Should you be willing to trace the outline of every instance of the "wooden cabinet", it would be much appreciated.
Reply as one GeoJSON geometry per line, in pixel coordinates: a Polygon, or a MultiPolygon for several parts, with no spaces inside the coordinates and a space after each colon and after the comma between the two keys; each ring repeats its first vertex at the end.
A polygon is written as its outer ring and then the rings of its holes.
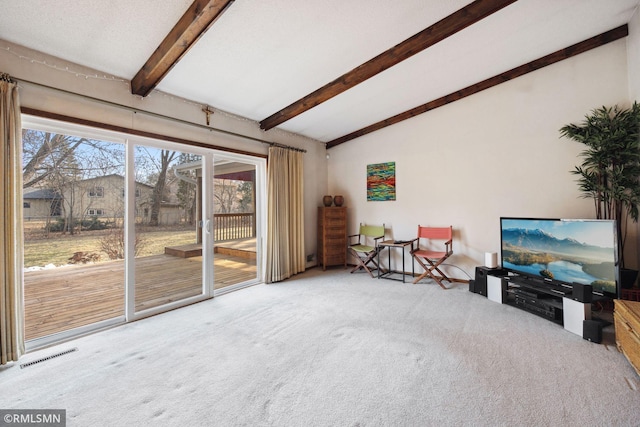
{"type": "Polygon", "coordinates": [[[323,266],[323,271],[328,266],[342,265],[346,267],[347,233],[346,231],[347,225],[346,207],[318,207],[318,234],[317,238],[318,244],[318,263],[323,266]]]}
{"type": "Polygon", "coordinates": [[[629,361],[640,376],[640,302],[635,301],[615,300],[615,305],[614,316],[616,343],[618,348],[629,361]]]}

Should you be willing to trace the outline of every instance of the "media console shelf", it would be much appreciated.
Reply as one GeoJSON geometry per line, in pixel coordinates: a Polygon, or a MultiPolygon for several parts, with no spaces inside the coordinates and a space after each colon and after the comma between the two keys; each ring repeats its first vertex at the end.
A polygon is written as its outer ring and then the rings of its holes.
{"type": "Polygon", "coordinates": [[[509,304],[538,315],[561,325],[563,325],[563,314],[564,308],[563,301],[565,294],[560,293],[561,291],[554,292],[538,284],[516,276],[505,276],[507,297],[504,303],[509,304]]]}
{"type": "MultiPolygon", "coordinates": [[[[500,269],[487,271],[486,284],[487,288],[486,295],[489,300],[499,303],[510,305],[542,317],[562,326],[567,330],[586,339],[584,328],[584,320],[591,320],[591,294],[586,299],[573,294],[572,287],[553,286],[530,278],[506,274],[500,269]]],[[[599,342],[598,338],[592,340],[599,342]]]]}

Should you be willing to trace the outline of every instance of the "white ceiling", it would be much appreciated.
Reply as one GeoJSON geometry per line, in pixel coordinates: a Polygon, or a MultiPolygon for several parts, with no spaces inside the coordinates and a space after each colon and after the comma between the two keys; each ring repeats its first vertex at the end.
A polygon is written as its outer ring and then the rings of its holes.
{"type": "MultiPolygon", "coordinates": [[[[258,121],[262,120],[470,3],[466,0],[236,0],[157,86],[160,90],[258,121]]],[[[520,0],[511,5],[355,87],[278,126],[322,141],[329,141],[629,22],[640,0],[520,0]]],[[[189,6],[193,0],[112,0],[108,1],[46,0],[0,0],[0,38],[129,80],[135,75],[189,6]]]]}

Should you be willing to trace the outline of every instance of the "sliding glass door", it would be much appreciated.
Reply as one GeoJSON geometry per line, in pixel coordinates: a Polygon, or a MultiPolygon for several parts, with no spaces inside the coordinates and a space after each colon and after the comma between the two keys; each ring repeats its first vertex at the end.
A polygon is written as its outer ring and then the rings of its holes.
{"type": "Polygon", "coordinates": [[[36,348],[79,334],[152,315],[209,298],[217,294],[260,282],[262,275],[262,243],[266,161],[244,155],[224,153],[205,148],[174,143],[33,117],[23,117],[23,193],[25,245],[25,329],[28,348],[36,348]]]}
{"type": "Polygon", "coordinates": [[[135,285],[133,294],[134,310],[136,314],[163,307],[172,307],[193,299],[205,297],[207,293],[204,271],[207,255],[203,250],[203,239],[202,226],[207,199],[202,199],[203,154],[183,150],[184,146],[158,145],[134,145],[134,182],[130,182],[129,205],[131,222],[134,226],[131,245],[134,259],[135,285]]]}
{"type": "Polygon", "coordinates": [[[23,132],[24,287],[25,337],[27,341],[44,345],[66,337],[69,330],[78,333],[124,321],[125,272],[124,253],[124,231],[125,141],[112,135],[74,126],[37,120],[27,120],[23,132]]]}
{"type": "Polygon", "coordinates": [[[261,251],[259,250],[262,200],[260,173],[263,169],[260,162],[250,161],[243,157],[226,155],[216,155],[215,159],[212,186],[214,209],[213,233],[215,246],[214,251],[215,292],[220,293],[239,288],[257,281],[260,276],[261,266],[261,251]]]}

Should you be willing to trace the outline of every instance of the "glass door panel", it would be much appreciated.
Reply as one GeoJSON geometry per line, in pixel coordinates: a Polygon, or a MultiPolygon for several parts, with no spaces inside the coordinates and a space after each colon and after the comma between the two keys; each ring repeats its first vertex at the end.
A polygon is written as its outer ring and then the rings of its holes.
{"type": "Polygon", "coordinates": [[[26,346],[31,349],[54,343],[72,336],[168,310],[223,292],[259,282],[261,275],[261,256],[266,166],[266,160],[193,147],[154,140],[127,141],[125,135],[89,127],[31,117],[23,121],[23,164],[25,322],[26,346]]]}
{"type": "Polygon", "coordinates": [[[125,144],[89,137],[89,130],[79,136],[72,133],[76,130],[34,125],[23,130],[24,282],[25,322],[25,337],[27,341],[47,342],[49,336],[64,337],[97,327],[102,323],[124,318],[124,200],[125,144]]]}
{"type": "Polygon", "coordinates": [[[129,197],[130,206],[135,205],[134,263],[135,281],[134,301],[136,313],[166,305],[177,304],[186,299],[203,295],[202,200],[202,155],[181,151],[138,145],[134,149],[135,181],[129,183],[131,191],[135,191],[135,197],[129,197]]]}
{"type": "Polygon", "coordinates": [[[214,214],[213,228],[214,246],[214,289],[218,292],[234,289],[248,284],[255,283],[258,277],[257,258],[258,260],[257,229],[258,221],[256,213],[257,195],[256,165],[221,156],[215,156],[213,184],[214,214]]]}

